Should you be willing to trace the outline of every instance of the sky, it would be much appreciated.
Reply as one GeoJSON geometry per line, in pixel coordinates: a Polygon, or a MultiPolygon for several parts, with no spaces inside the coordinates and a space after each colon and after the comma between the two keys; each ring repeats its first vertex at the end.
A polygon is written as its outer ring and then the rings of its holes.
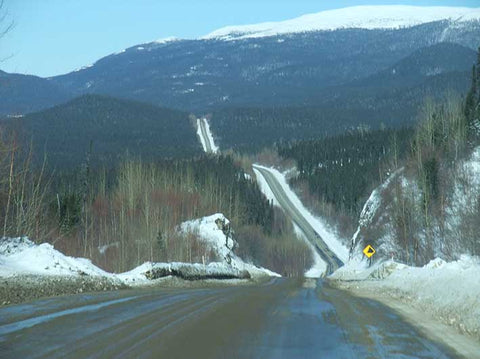
{"type": "Polygon", "coordinates": [[[279,21],[325,10],[360,5],[379,5],[398,4],[428,6],[453,6],[480,7],[480,0],[368,0],[364,1],[340,0],[3,0],[4,4],[0,17],[4,21],[0,25],[0,31],[10,23],[14,24],[13,28],[0,39],[0,69],[4,71],[29,74],[45,77],[66,73],[90,64],[102,57],[131,46],[173,36],[180,38],[197,38],[224,26],[248,24],[269,21],[279,21]]]}

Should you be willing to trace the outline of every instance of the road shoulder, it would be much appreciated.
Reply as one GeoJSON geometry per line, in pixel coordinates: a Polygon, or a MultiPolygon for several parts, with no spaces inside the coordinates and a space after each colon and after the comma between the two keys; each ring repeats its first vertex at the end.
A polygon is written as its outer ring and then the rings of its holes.
{"type": "Polygon", "coordinates": [[[419,330],[427,337],[435,341],[451,348],[460,356],[473,359],[480,358],[480,341],[476,338],[460,332],[454,327],[443,323],[439,320],[431,316],[420,308],[415,307],[408,297],[396,292],[386,290],[385,288],[374,288],[364,281],[346,281],[329,279],[328,282],[332,287],[347,291],[352,295],[375,300],[387,306],[393,310],[403,318],[407,322],[419,330]]]}
{"type": "Polygon", "coordinates": [[[155,287],[160,288],[207,288],[233,286],[241,286],[267,282],[271,278],[265,277],[261,277],[253,279],[239,279],[219,280],[213,279],[191,280],[184,280],[180,278],[170,276],[146,282],[133,286],[104,277],[82,276],[53,276],[31,275],[20,275],[0,278],[0,307],[8,305],[18,304],[40,299],[56,297],[64,295],[70,295],[111,291],[147,288],[155,287]]]}

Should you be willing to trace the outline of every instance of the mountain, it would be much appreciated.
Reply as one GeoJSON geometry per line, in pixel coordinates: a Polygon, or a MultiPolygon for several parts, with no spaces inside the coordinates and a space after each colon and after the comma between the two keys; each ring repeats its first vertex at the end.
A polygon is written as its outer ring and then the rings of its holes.
{"type": "Polygon", "coordinates": [[[470,49],[453,43],[441,43],[421,48],[388,68],[366,78],[352,81],[342,85],[325,88],[311,94],[302,106],[229,107],[212,111],[211,125],[222,148],[231,147],[242,150],[254,150],[283,141],[310,139],[339,134],[357,127],[380,128],[382,124],[388,127],[401,127],[412,124],[416,121],[418,111],[425,101],[425,97],[441,98],[451,93],[461,94],[470,86],[471,66],[475,61],[476,53],[470,49]]]}
{"type": "MultiPolygon", "coordinates": [[[[413,120],[419,102],[428,94],[436,95],[452,85],[454,90],[464,94],[468,88],[467,73],[474,61],[471,56],[480,44],[480,9],[440,7],[374,6],[370,7],[355,7],[312,14],[284,22],[224,28],[196,40],[168,39],[134,46],[103,58],[86,68],[45,80],[63,90],[64,96],[71,97],[92,93],[136,100],[159,106],[203,113],[222,111],[227,114],[232,108],[250,109],[255,108],[301,107],[320,108],[330,114],[345,106],[348,114],[340,127],[336,129],[336,116],[324,117],[323,125],[338,130],[367,122],[374,126],[413,120]]],[[[59,103],[56,97],[33,105],[43,108],[59,103]]],[[[8,104],[2,113],[17,113],[7,95],[8,104]]],[[[233,120],[223,119],[228,129],[233,120]]]]}
{"type": "Polygon", "coordinates": [[[60,167],[68,167],[77,166],[84,162],[92,144],[91,160],[95,163],[102,163],[108,166],[127,153],[149,159],[190,156],[202,152],[193,127],[187,113],[161,108],[148,104],[96,95],[86,95],[44,111],[27,115],[22,118],[5,120],[3,124],[19,133],[25,148],[32,139],[34,152],[38,160],[42,160],[45,151],[49,164],[60,167]]]}
{"type": "Polygon", "coordinates": [[[480,36],[480,21],[462,23],[455,29],[449,21],[440,21],[401,29],[340,29],[333,31],[320,31],[227,41],[215,39],[203,40],[180,40],[145,44],[127,49],[123,52],[105,57],[89,68],[51,79],[67,91],[77,94],[96,93],[145,101],[158,105],[201,112],[220,107],[231,106],[300,105],[314,92],[373,75],[390,67],[417,50],[442,42],[451,42],[476,50],[480,36]]]}
{"type": "Polygon", "coordinates": [[[71,97],[65,89],[59,86],[50,80],[41,78],[36,76],[17,74],[9,74],[0,70],[0,114],[19,115],[49,107],[66,101],[71,97]]]}
{"type": "Polygon", "coordinates": [[[374,117],[379,115],[385,117],[384,124],[401,125],[415,120],[415,115],[419,107],[424,101],[426,97],[440,98],[450,93],[464,94],[470,85],[471,68],[475,61],[477,55],[474,51],[463,46],[451,43],[440,43],[430,46],[421,48],[389,67],[365,78],[352,81],[344,84],[323,89],[312,95],[308,103],[337,108],[364,109],[371,111],[374,117]]]}
{"type": "Polygon", "coordinates": [[[444,42],[419,49],[390,67],[353,84],[352,82],[351,86],[368,84],[369,86],[376,85],[384,87],[403,87],[417,85],[425,81],[438,75],[454,72],[469,72],[476,59],[476,52],[466,47],[456,44],[444,42]]]}

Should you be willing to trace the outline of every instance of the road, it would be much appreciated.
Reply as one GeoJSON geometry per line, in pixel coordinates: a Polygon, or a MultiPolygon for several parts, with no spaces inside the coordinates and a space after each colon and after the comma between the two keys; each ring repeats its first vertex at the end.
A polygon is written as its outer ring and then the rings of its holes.
{"type": "Polygon", "coordinates": [[[372,300],[353,297],[342,291],[331,287],[321,279],[297,280],[276,279],[268,283],[236,287],[189,289],[148,289],[68,296],[42,300],[27,304],[0,308],[0,358],[244,358],[278,359],[313,358],[455,358],[456,354],[449,349],[427,339],[419,332],[386,307],[372,300]]]}
{"type": "Polygon", "coordinates": [[[207,132],[206,126],[205,124],[206,120],[202,118],[203,119],[199,119],[198,122],[200,128],[200,132],[202,137],[205,144],[205,152],[209,153],[213,153],[214,152],[207,132]]]}
{"type": "Polygon", "coordinates": [[[322,258],[327,264],[327,269],[326,274],[330,274],[344,264],[328,247],[319,235],[289,199],[281,185],[272,173],[268,170],[254,165],[253,167],[264,177],[268,185],[275,196],[275,197],[287,215],[303,232],[307,238],[312,244],[322,258]]]}

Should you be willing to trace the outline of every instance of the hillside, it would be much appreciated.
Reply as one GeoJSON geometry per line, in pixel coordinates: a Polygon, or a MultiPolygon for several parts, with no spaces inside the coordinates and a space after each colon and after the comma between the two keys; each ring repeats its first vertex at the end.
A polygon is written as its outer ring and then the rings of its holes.
{"type": "Polygon", "coordinates": [[[87,95],[75,99],[67,103],[44,111],[31,114],[19,119],[10,119],[3,123],[20,132],[25,146],[32,140],[34,145],[34,152],[41,161],[45,150],[49,164],[57,166],[77,166],[84,161],[92,143],[91,161],[95,163],[111,164],[124,156],[127,152],[134,156],[140,155],[148,159],[189,156],[199,153],[201,149],[195,134],[195,130],[185,112],[156,107],[148,104],[96,95],[87,95]]]}
{"type": "Polygon", "coordinates": [[[51,81],[36,76],[17,74],[9,74],[0,70],[0,116],[5,114],[12,115],[19,115],[34,111],[41,110],[66,101],[72,97],[68,92],[51,81]]]}

